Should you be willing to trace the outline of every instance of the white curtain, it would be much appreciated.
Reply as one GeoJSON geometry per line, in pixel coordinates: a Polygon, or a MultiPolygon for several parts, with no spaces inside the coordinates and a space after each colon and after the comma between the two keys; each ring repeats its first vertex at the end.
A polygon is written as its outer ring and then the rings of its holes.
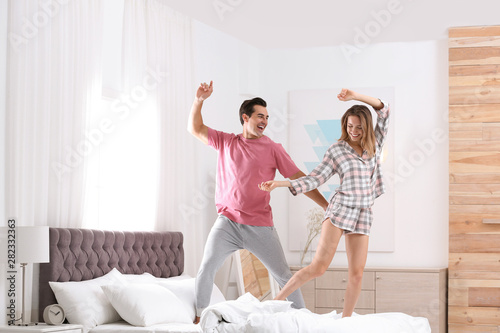
{"type": "Polygon", "coordinates": [[[185,263],[185,272],[191,275],[195,275],[202,257],[203,239],[199,224],[202,212],[200,208],[193,205],[193,192],[198,183],[198,172],[194,141],[187,131],[187,120],[194,94],[191,20],[169,8],[160,1],[154,0],[125,0],[123,46],[123,68],[125,88],[131,95],[135,89],[137,95],[147,92],[145,105],[153,104],[158,113],[159,148],[158,191],[155,230],[181,231],[184,235],[185,263]]]}
{"type": "Polygon", "coordinates": [[[48,1],[10,0],[9,5],[9,24],[6,137],[6,209],[9,216],[17,218],[20,225],[41,225],[75,227],[81,226],[83,210],[83,196],[86,156],[92,152],[93,146],[85,135],[89,110],[99,104],[101,91],[101,35],[102,19],[101,0],[48,1]]]}
{"type": "MultiPolygon", "coordinates": [[[[88,111],[99,102],[101,91],[101,37],[102,13],[100,0],[44,1],[22,0],[10,0],[9,5],[6,140],[6,215],[17,219],[17,225],[41,225],[75,227],[81,226],[83,210],[83,193],[85,177],[85,158],[94,148],[85,135],[88,111]]],[[[30,308],[32,291],[31,269],[33,265],[27,265],[25,300],[30,308]]]]}

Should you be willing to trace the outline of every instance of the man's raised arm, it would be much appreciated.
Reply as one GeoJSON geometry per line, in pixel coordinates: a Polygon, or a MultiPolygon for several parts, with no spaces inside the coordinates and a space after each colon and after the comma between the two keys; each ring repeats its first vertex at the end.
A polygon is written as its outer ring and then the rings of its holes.
{"type": "Polygon", "coordinates": [[[211,81],[209,85],[206,83],[201,83],[196,92],[189,117],[187,130],[190,133],[201,141],[205,144],[209,143],[208,142],[208,127],[203,123],[203,119],[201,114],[201,110],[203,105],[203,101],[208,98],[212,94],[213,90],[213,82],[211,81]]]}

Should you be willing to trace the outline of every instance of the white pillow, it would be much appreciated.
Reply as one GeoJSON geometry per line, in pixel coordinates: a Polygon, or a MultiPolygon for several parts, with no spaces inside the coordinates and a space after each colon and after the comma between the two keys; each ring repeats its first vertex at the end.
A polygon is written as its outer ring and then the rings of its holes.
{"type": "Polygon", "coordinates": [[[131,283],[133,284],[121,285],[116,284],[102,286],[103,291],[115,309],[124,320],[135,326],[149,326],[162,323],[193,323],[184,304],[169,290],[156,284],[141,284],[131,283]]]}
{"type": "Polygon", "coordinates": [[[193,277],[186,273],[182,273],[181,275],[165,278],[157,277],[154,278],[158,280],[156,281],[160,281],[169,280],[167,281],[182,280],[189,279],[193,278],[193,277]]]}
{"type": "Polygon", "coordinates": [[[131,283],[153,283],[156,281],[156,277],[149,273],[146,272],[142,274],[124,274],[122,275],[126,282],[131,283]]]}
{"type": "MultiPolygon", "coordinates": [[[[195,279],[195,278],[180,279],[174,278],[157,278],[157,284],[161,286],[166,288],[172,292],[185,304],[188,309],[189,317],[194,320],[196,313],[195,279]]],[[[225,297],[216,285],[214,283],[210,303],[209,305],[211,305],[225,301],[225,297]]]]}
{"type": "Polygon", "coordinates": [[[58,303],[61,305],[65,312],[66,317],[69,323],[83,325],[85,332],[100,324],[111,323],[120,320],[120,317],[103,292],[101,288],[102,285],[117,284],[122,284],[126,283],[118,270],[115,268],[105,275],[95,279],[77,282],[48,282],[54,293],[58,303]]]}

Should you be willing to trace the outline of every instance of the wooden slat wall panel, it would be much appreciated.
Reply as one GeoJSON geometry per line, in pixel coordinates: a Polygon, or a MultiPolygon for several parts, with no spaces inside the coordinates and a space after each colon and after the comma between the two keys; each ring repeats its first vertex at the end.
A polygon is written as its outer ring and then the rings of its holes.
{"type": "Polygon", "coordinates": [[[479,47],[475,48],[449,48],[449,65],[495,65],[500,63],[500,47],[479,47]]]}
{"type": "Polygon", "coordinates": [[[461,307],[449,306],[448,318],[449,322],[454,323],[469,325],[500,325],[500,312],[497,308],[485,307],[461,307]]]}
{"type": "Polygon", "coordinates": [[[462,214],[490,214],[496,216],[500,216],[500,207],[496,205],[450,205],[450,214],[455,214],[453,213],[462,214]]]}
{"type": "Polygon", "coordinates": [[[469,233],[484,234],[494,234],[498,232],[498,225],[494,225],[489,223],[485,223],[484,220],[488,221],[489,215],[488,217],[476,216],[465,216],[459,215],[458,217],[455,215],[450,215],[450,222],[449,229],[450,237],[457,234],[469,233]]]}
{"type": "MultiPolygon", "coordinates": [[[[449,253],[449,271],[466,271],[489,272],[500,272],[500,254],[496,253],[449,253]]],[[[450,288],[453,284],[454,280],[449,280],[450,288]]]]}
{"type": "Polygon", "coordinates": [[[448,332],[451,333],[479,333],[477,332],[484,333],[500,333],[500,327],[496,326],[477,325],[475,326],[464,325],[454,324],[450,324],[448,328],[448,332]]]}
{"type": "MultiPolygon", "coordinates": [[[[500,103],[500,86],[459,86],[455,87],[451,86],[449,88],[449,105],[487,104],[500,103]]],[[[500,56],[498,59],[500,63],[500,56]]]]}
{"type": "Polygon", "coordinates": [[[500,252],[500,234],[459,234],[455,235],[450,235],[450,242],[449,246],[451,251],[455,253],[495,253],[500,252]]]}
{"type": "MultiPolygon", "coordinates": [[[[487,279],[491,280],[500,279],[500,272],[489,272],[491,271],[485,272],[477,271],[457,270],[453,270],[450,275],[453,279],[487,279]]],[[[453,287],[454,291],[460,287],[453,287]]]]}
{"type": "Polygon", "coordinates": [[[449,172],[454,173],[500,173],[500,151],[492,151],[488,152],[449,152],[449,172]]]}
{"type": "MultiPolygon", "coordinates": [[[[474,76],[450,76],[449,80],[449,84],[454,87],[465,86],[494,86],[500,84],[500,77],[498,73],[495,73],[491,75],[485,75],[481,74],[474,76]]],[[[463,67],[469,67],[468,65],[463,67]]]]}
{"type": "Polygon", "coordinates": [[[450,39],[449,46],[457,48],[460,47],[464,48],[469,47],[487,47],[491,46],[496,47],[500,46],[500,37],[472,37],[474,38],[466,37],[463,38],[456,38],[450,39]]]}
{"type": "Polygon", "coordinates": [[[500,66],[498,65],[475,65],[461,66],[453,66],[449,68],[449,79],[450,83],[455,79],[459,77],[485,77],[483,76],[490,77],[498,77],[500,66]]]}
{"type": "Polygon", "coordinates": [[[449,263],[448,328],[449,332],[493,332],[500,333],[500,25],[489,27],[469,27],[449,29],[449,183],[449,263]]]}
{"type": "Polygon", "coordinates": [[[494,141],[472,140],[466,140],[458,141],[459,139],[452,140],[452,137],[456,138],[460,136],[450,133],[450,147],[450,151],[453,152],[459,151],[462,152],[499,151],[500,149],[500,141],[494,141]]]}
{"type": "Polygon", "coordinates": [[[483,194],[487,193],[500,194],[500,184],[488,184],[474,183],[470,184],[450,184],[450,191],[455,192],[474,193],[483,194]]]}
{"type": "Polygon", "coordinates": [[[500,26],[476,26],[474,27],[457,27],[449,29],[449,36],[450,40],[454,38],[460,38],[483,37],[500,36],[500,26]]]}
{"type": "Polygon", "coordinates": [[[474,174],[466,173],[458,174],[450,173],[450,183],[465,183],[463,184],[470,183],[500,183],[500,173],[490,173],[474,174]]]}
{"type": "Polygon", "coordinates": [[[483,140],[485,141],[489,141],[500,140],[500,123],[485,123],[483,127],[483,140]]]}
{"type": "Polygon", "coordinates": [[[500,195],[491,195],[487,194],[483,195],[470,195],[458,194],[454,193],[450,195],[449,200],[450,204],[456,204],[458,205],[463,204],[474,205],[493,204],[500,205],[500,195]]]}
{"type": "Polygon", "coordinates": [[[460,144],[476,142],[483,139],[483,133],[481,128],[480,130],[474,131],[451,131],[450,129],[449,137],[450,141],[454,144],[460,144]],[[462,142],[456,142],[457,141],[461,140],[460,141],[462,142]]]}
{"type": "Polygon", "coordinates": [[[486,224],[493,224],[497,225],[500,224],[500,219],[483,219],[483,223],[486,224]]]}
{"type": "Polygon", "coordinates": [[[486,288],[469,288],[469,305],[475,307],[500,307],[500,288],[486,288]]]}

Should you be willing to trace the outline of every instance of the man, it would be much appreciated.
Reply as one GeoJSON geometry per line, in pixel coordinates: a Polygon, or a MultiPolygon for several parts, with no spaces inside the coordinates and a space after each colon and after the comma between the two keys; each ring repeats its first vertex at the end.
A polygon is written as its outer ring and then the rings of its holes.
{"type": "MultiPolygon", "coordinates": [[[[265,101],[259,98],[244,101],[240,109],[240,121],[243,126],[243,134],[234,135],[214,130],[204,125],[201,113],[203,101],[212,95],[213,89],[213,81],[209,85],[203,82],[197,89],[188,122],[188,131],[202,142],[211,146],[218,151],[218,169],[217,174],[216,205],[219,216],[211,230],[206,243],[203,259],[196,280],[196,315],[195,324],[199,321],[202,311],[209,305],[215,274],[228,256],[235,251],[243,248],[249,250],[261,261],[282,288],[292,275],[288,265],[276,231],[273,224],[269,193],[259,190],[258,185],[264,181],[275,178],[276,169],[286,178],[295,179],[305,176],[296,166],[281,145],[274,142],[263,134],[269,119],[265,101]]],[[[329,202],[315,189],[306,194],[325,210],[329,202]]],[[[300,289],[289,295],[289,300],[293,302],[292,306],[299,308],[305,307],[300,289]]]]}

